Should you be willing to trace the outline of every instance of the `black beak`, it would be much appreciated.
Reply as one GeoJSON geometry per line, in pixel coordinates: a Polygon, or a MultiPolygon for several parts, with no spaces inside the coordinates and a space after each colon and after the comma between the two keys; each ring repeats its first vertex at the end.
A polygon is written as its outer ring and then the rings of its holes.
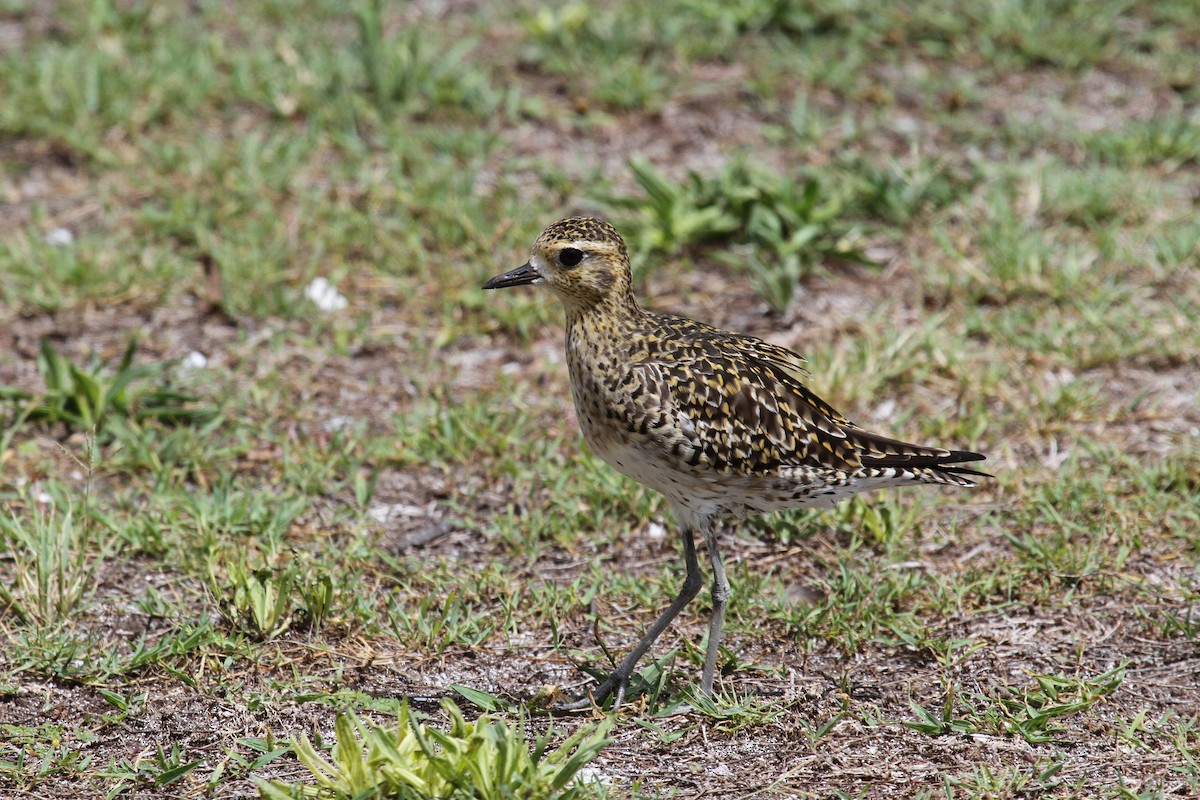
{"type": "Polygon", "coordinates": [[[519,267],[492,278],[484,284],[483,289],[496,289],[531,284],[541,279],[540,274],[527,262],[519,267]]]}

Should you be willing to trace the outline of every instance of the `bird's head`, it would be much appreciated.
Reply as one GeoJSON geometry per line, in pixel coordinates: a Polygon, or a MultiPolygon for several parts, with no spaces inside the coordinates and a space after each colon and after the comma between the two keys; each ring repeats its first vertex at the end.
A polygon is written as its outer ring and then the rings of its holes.
{"type": "Polygon", "coordinates": [[[546,228],[535,241],[528,261],[520,267],[490,279],[482,288],[491,289],[530,284],[544,285],[554,291],[570,310],[584,310],[609,302],[625,302],[630,298],[631,282],[630,262],[624,241],[612,225],[599,219],[584,217],[562,219],[546,228]]]}

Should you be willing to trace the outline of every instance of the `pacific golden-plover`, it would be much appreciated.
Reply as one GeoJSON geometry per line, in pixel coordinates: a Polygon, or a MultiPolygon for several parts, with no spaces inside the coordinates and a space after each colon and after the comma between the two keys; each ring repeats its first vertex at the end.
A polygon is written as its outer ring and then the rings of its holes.
{"type": "Polygon", "coordinates": [[[602,685],[570,707],[583,707],[615,694],[614,706],[620,706],[637,663],[681,610],[698,594],[702,584],[694,543],[695,530],[703,535],[713,570],[711,619],[700,691],[711,695],[729,588],[716,537],[718,519],[799,507],[827,507],[856,493],[887,487],[920,484],[974,486],[973,478],[991,476],[956,464],[984,459],[982,454],[911,444],[867,432],[834,410],[804,385],[803,359],[791,351],[756,338],[728,332],[692,320],[643,310],[635,300],[627,248],[616,228],[600,219],[576,217],[555,222],[536,239],[528,262],[485,283],[485,290],[539,283],[553,290],[566,308],[566,352],[573,400],[584,437],[597,454],[614,469],[665,495],[680,525],[686,576],[679,594],[602,685]]]}

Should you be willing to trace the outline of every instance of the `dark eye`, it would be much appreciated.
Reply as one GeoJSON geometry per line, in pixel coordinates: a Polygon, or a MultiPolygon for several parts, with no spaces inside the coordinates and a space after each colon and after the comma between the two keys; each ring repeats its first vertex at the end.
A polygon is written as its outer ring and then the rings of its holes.
{"type": "Polygon", "coordinates": [[[579,264],[583,258],[583,254],[581,250],[574,248],[564,248],[559,252],[558,257],[559,263],[566,267],[573,267],[579,264]]]}

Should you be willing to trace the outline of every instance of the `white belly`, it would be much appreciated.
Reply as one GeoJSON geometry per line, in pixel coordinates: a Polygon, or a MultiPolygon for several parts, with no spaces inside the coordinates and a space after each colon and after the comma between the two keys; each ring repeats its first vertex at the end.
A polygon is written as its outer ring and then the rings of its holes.
{"type": "Polygon", "coordinates": [[[636,442],[609,440],[592,442],[593,450],[611,467],[641,484],[662,493],[673,503],[698,514],[743,516],[797,508],[828,508],[860,492],[913,484],[912,478],[902,474],[887,474],[871,477],[856,477],[804,467],[789,468],[776,475],[736,475],[725,473],[683,470],[659,457],[657,448],[642,449],[636,442]]]}

